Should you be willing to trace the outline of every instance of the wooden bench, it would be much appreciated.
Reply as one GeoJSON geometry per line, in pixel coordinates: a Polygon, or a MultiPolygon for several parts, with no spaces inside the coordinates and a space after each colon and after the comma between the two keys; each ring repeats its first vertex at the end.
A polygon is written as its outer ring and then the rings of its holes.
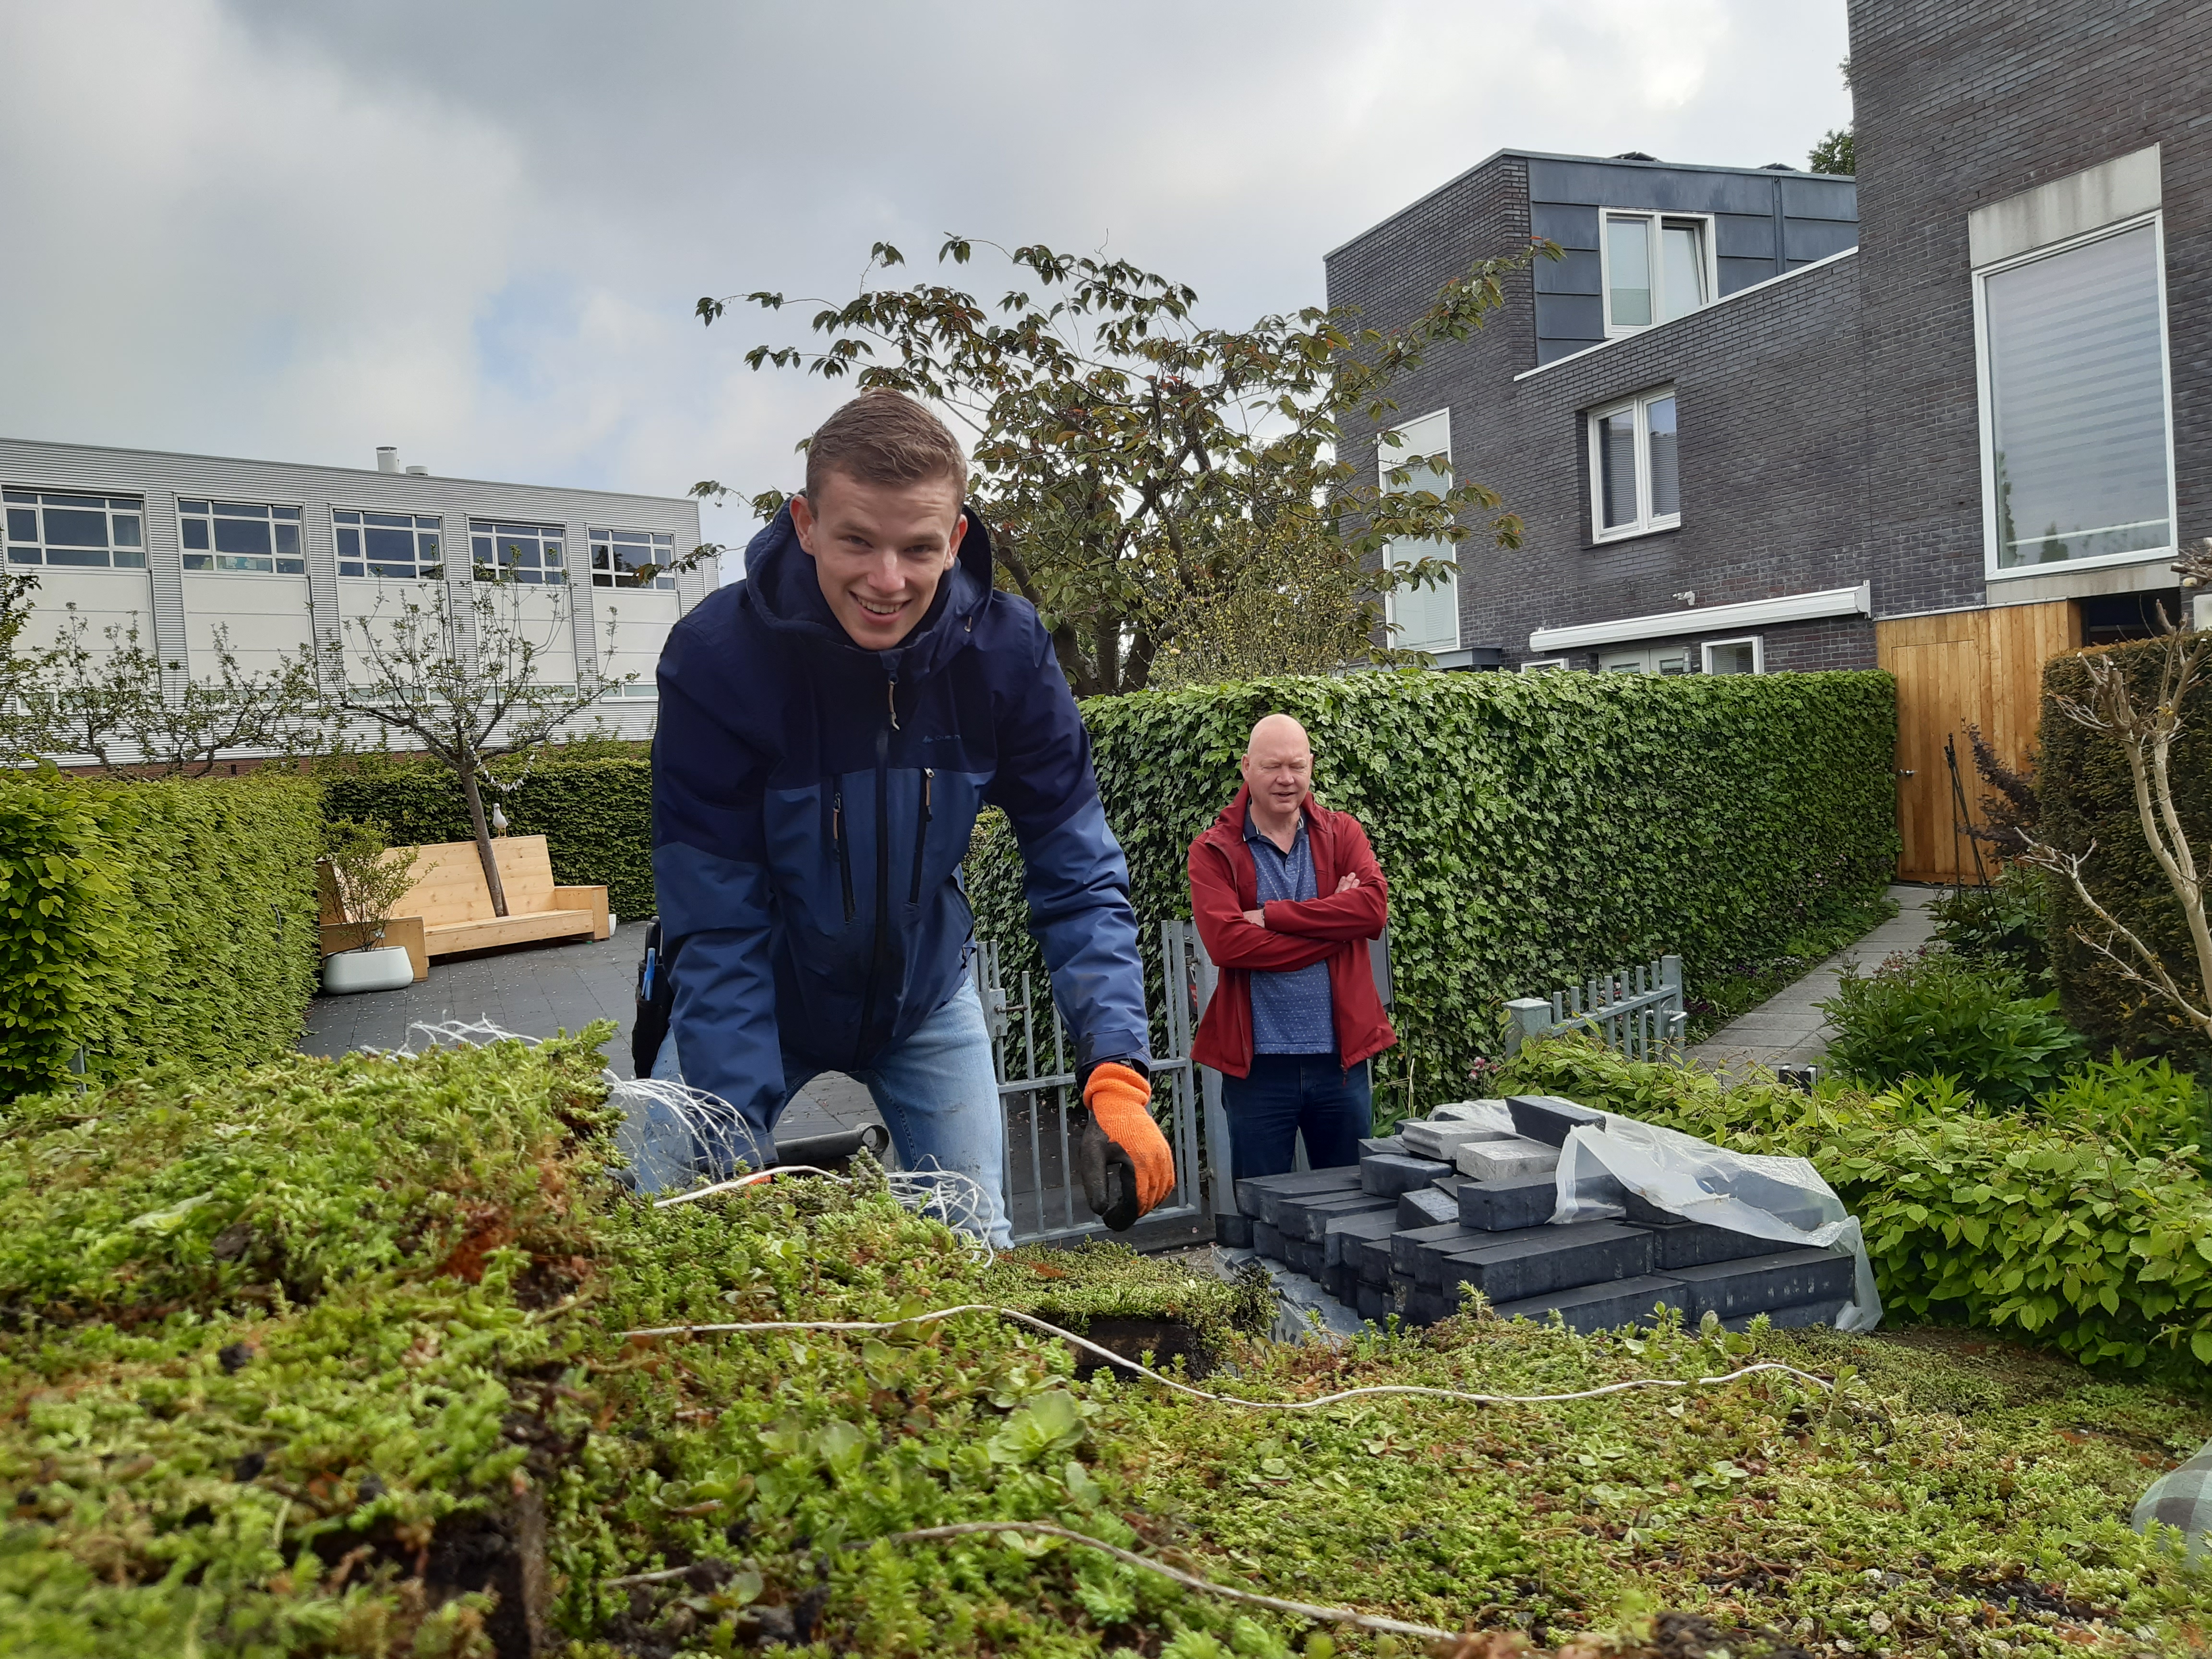
{"type": "MultiPolygon", "coordinates": [[[[473,841],[417,848],[413,885],[397,906],[386,942],[408,947],[419,980],[427,976],[427,960],[467,951],[553,939],[611,937],[606,887],[599,885],[559,885],[553,881],[546,839],[541,835],[496,838],[492,844],[509,914],[501,918],[494,910],[477,845],[473,841]]],[[[359,942],[359,929],[345,922],[328,880],[325,880],[324,950],[343,949],[359,942]]]]}

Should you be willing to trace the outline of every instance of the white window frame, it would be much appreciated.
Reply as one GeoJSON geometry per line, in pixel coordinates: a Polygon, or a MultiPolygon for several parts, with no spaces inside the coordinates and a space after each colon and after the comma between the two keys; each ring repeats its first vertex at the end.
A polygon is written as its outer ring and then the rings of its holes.
{"type": "Polygon", "coordinates": [[[2162,395],[2166,434],[2169,532],[2178,539],[2178,493],[2166,266],[2162,210],[2152,210],[1975,268],[1972,288],[1984,542],[1985,580],[1992,582],[2053,575],[2060,572],[2172,560],[2177,550],[2171,541],[2165,548],[2008,568],[2000,567],[1994,436],[1994,404],[1991,388],[1985,289],[1990,276],[2148,225],[2152,230],[2157,289],[2162,395]]]}
{"type": "MultiPolygon", "coordinates": [[[[1443,453],[1449,460],[1451,455],[1450,409],[1449,405],[1389,427],[1382,436],[1403,433],[1433,419],[1443,421],[1444,441],[1440,449],[1411,450],[1402,446],[1395,448],[1377,439],[1378,484],[1387,491],[1389,473],[1403,467],[1409,455],[1443,453]]],[[[1391,589],[1384,593],[1385,620],[1391,625],[1390,643],[1394,648],[1420,649],[1431,652],[1461,649],[1462,620],[1460,615],[1455,544],[1447,543],[1442,557],[1448,557],[1455,568],[1449,585],[1452,631],[1449,645],[1431,641],[1408,646],[1396,635],[1398,590],[1391,589]]],[[[1390,544],[1385,544],[1382,556],[1387,567],[1391,558],[1390,544]]]]}
{"type": "Polygon", "coordinates": [[[1593,542],[1608,543],[1679,528],[1683,520],[1680,510],[1665,516],[1652,513],[1649,405],[1668,398],[1676,400],[1677,488],[1680,492],[1680,402],[1676,386],[1669,384],[1593,408],[1585,415],[1593,542]],[[1599,433],[1601,421],[1632,410],[1635,415],[1635,454],[1637,519],[1629,524],[1608,528],[1603,522],[1602,459],[1599,433]]]}
{"type": "MultiPolygon", "coordinates": [[[[4,487],[9,493],[33,495],[33,501],[0,501],[0,570],[43,573],[56,571],[75,574],[90,571],[128,572],[143,577],[149,567],[147,497],[140,491],[113,492],[97,487],[10,483],[4,487]],[[52,559],[45,516],[48,495],[98,501],[107,530],[100,562],[52,559]],[[36,542],[17,544],[6,532],[5,508],[34,511],[40,534],[36,542]],[[117,520],[136,517],[139,540],[135,548],[118,540],[117,520]],[[18,544],[40,550],[37,562],[15,560],[11,550],[18,544]]],[[[78,512],[92,509],[57,502],[59,510],[78,512]]],[[[89,552],[89,548],[69,548],[70,552],[89,552]]]]}
{"type": "Polygon", "coordinates": [[[672,568],[676,558],[673,532],[634,530],[617,526],[587,526],[586,539],[586,571],[592,586],[633,592],[676,590],[677,582],[672,568]],[[622,583],[618,578],[628,572],[618,564],[615,557],[617,546],[635,546],[632,538],[643,536],[656,552],[661,538],[666,539],[668,562],[657,567],[654,577],[643,583],[622,583]],[[608,560],[604,568],[599,562],[603,550],[608,560]]]}
{"type": "Polygon", "coordinates": [[[1517,672],[1523,674],[1557,671],[1566,671],[1570,665],[1565,656],[1524,661],[1519,665],[1517,672]]]}
{"type": "Polygon", "coordinates": [[[1749,644],[1753,652],[1753,666],[1751,672],[1753,675],[1764,674],[1763,635],[1751,635],[1703,641],[1700,647],[1700,672],[1709,675],[1715,672],[1712,665],[1712,653],[1717,647],[1749,644]]]}
{"type": "Polygon", "coordinates": [[[1598,238],[1601,268],[1601,307],[1604,337],[1610,339],[1640,333],[1662,325],[1659,314],[1663,308],[1661,297],[1663,279],[1661,231],[1663,221],[1697,222],[1702,228],[1701,243],[1707,297],[1700,310],[1718,300],[1716,215],[1668,212],[1654,210],[1601,208],[1598,238]],[[1606,233],[1608,221],[1614,218],[1638,218],[1648,221],[1651,228],[1653,322],[1647,324],[1615,325],[1612,318],[1609,240],[1606,233]]]}
{"type": "Polygon", "coordinates": [[[544,547],[549,539],[554,542],[552,562],[530,568],[533,574],[526,577],[519,566],[511,571],[501,558],[499,532],[501,523],[520,526],[520,519],[501,520],[470,518],[469,522],[471,579],[479,583],[562,588],[567,585],[568,536],[565,526],[538,521],[527,526],[534,534],[542,562],[545,559],[544,547]],[[492,544],[492,563],[488,566],[477,558],[476,547],[480,537],[492,544]]]}
{"type": "MultiPolygon", "coordinates": [[[[307,580],[307,506],[305,502],[288,501],[247,501],[241,497],[229,498],[238,504],[267,508],[271,532],[270,568],[267,571],[216,568],[199,568],[183,563],[184,574],[192,579],[213,576],[236,576],[258,580],[278,580],[295,583],[307,580]],[[289,521],[299,532],[300,551],[295,556],[276,551],[276,511],[287,511],[297,515],[289,521]],[[302,567],[297,572],[278,569],[279,560],[295,559],[302,567]]],[[[179,553],[181,561],[204,556],[210,558],[249,556],[219,553],[214,547],[214,524],[217,518],[232,517],[215,511],[220,497],[211,493],[194,497],[175,496],[179,553]],[[209,525],[210,546],[204,550],[189,547],[184,537],[186,520],[197,520],[209,525]],[[204,502],[210,510],[204,514],[187,510],[186,502],[204,502]]]]}
{"type": "Polygon", "coordinates": [[[331,505],[333,558],[341,581],[394,581],[443,582],[451,572],[453,556],[442,514],[417,514],[408,508],[407,514],[417,521],[410,533],[416,538],[416,571],[411,577],[382,576],[367,568],[372,562],[367,556],[368,514],[399,516],[403,510],[387,506],[368,507],[341,501],[331,505]],[[420,556],[422,520],[430,520],[438,526],[434,532],[440,550],[439,574],[424,574],[420,556]],[[342,567],[347,557],[339,549],[339,534],[343,529],[357,529],[361,533],[362,574],[348,574],[342,567]],[[341,525],[337,516],[340,512],[363,515],[359,525],[341,525]]]}

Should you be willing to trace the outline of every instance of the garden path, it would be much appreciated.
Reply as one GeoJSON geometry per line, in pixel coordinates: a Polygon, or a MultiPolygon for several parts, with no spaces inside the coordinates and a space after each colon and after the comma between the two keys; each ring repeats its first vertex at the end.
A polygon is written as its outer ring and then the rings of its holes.
{"type": "MultiPolygon", "coordinates": [[[[515,1034],[544,1038],[603,1018],[616,1021],[618,1031],[604,1049],[617,1075],[630,1076],[629,1036],[634,1019],[634,984],[648,922],[622,922],[609,939],[482,952],[433,963],[428,980],[398,991],[314,999],[300,1048],[306,1053],[333,1056],[362,1047],[387,1050],[404,1045],[413,1023],[483,1020],[515,1034]]],[[[777,1127],[779,1135],[795,1138],[856,1127],[879,1119],[866,1090],[842,1074],[829,1073],[815,1079],[791,1104],[777,1127]]]]}
{"type": "Polygon", "coordinates": [[[1716,1070],[1738,1071],[1754,1066],[1768,1068],[1817,1063],[1826,1053],[1827,1027],[1817,1005],[1834,995],[1844,967],[1871,969],[1893,952],[1916,950],[1933,939],[1936,921],[1929,908],[1946,890],[1940,887],[1893,884],[1887,891],[1899,906],[1899,914],[1716,1032],[1711,1037],[1685,1050],[1685,1058],[1716,1070]]]}

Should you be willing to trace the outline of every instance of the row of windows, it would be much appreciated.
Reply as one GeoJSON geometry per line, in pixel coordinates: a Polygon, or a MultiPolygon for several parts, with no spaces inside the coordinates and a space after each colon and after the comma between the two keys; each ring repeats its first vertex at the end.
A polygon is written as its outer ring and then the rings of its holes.
{"type": "MultiPolygon", "coordinates": [[[[1704,642],[1700,645],[1644,647],[1630,647],[1599,654],[1596,665],[1599,672],[1677,676],[1699,672],[1708,674],[1757,674],[1764,672],[1762,638],[1750,637],[1704,642]]],[[[1519,665],[1521,673],[1565,669],[1569,664],[1565,657],[1525,661],[1519,665]]]]}
{"type": "MultiPolygon", "coordinates": [[[[125,568],[146,568],[142,499],[10,489],[4,490],[6,561],[12,565],[125,568]]],[[[183,567],[188,571],[305,574],[301,507],[209,499],[179,499],[178,506],[183,567]]],[[[438,579],[444,575],[441,518],[430,515],[333,509],[338,574],[349,578],[438,579]]],[[[472,570],[477,580],[559,585],[567,580],[564,526],[470,520],[472,570]]],[[[673,590],[672,534],[594,528],[589,531],[592,583],[605,587],[673,590]]]]}

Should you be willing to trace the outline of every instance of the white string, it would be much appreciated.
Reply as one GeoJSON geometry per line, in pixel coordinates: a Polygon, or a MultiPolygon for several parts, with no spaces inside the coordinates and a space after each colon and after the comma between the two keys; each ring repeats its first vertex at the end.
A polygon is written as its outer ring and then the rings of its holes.
{"type": "MultiPolygon", "coordinates": [[[[623,1112],[626,1121],[640,1122],[656,1109],[673,1117],[695,1145],[723,1166],[769,1164],[747,1122],[718,1097],[674,1080],[620,1078],[610,1069],[601,1073],[610,1102],[623,1112]]],[[[943,1169],[931,1158],[915,1170],[885,1170],[884,1182],[894,1200],[913,1212],[940,1220],[960,1233],[971,1254],[986,1260],[993,1254],[986,1238],[990,1206],[981,1183],[964,1172],[943,1169]]],[[[483,1019],[410,1023],[408,1044],[389,1053],[396,1057],[420,1058],[412,1046],[418,1032],[430,1047],[444,1045],[478,1047],[507,1040],[538,1048],[542,1040],[508,1030],[483,1019]]],[[[779,1175],[803,1172],[850,1186],[850,1179],[812,1166],[774,1166],[654,1200],[658,1209],[753,1186],[779,1175]]]]}
{"type": "Polygon", "coordinates": [[[1055,1336],[1182,1395],[1201,1401],[1263,1410],[1304,1411],[1359,1398],[1399,1395],[1436,1398],[1481,1405],[1540,1405],[1589,1400],[1646,1389],[1686,1389],[1719,1386],[1761,1373],[1778,1373],[1832,1392],[1832,1381],[1778,1362],[1760,1362],[1723,1374],[1689,1379],[1638,1378],[1580,1391],[1532,1395],[1494,1395],[1412,1384],[1370,1385],[1302,1401],[1260,1401],[1213,1393],[1181,1382],[1026,1312],[994,1304],[969,1304],[889,1321],[760,1322],[683,1325],[635,1329],[621,1333],[625,1339],[749,1332],[879,1332],[947,1319],[963,1313],[988,1312],[1055,1336]]]}

